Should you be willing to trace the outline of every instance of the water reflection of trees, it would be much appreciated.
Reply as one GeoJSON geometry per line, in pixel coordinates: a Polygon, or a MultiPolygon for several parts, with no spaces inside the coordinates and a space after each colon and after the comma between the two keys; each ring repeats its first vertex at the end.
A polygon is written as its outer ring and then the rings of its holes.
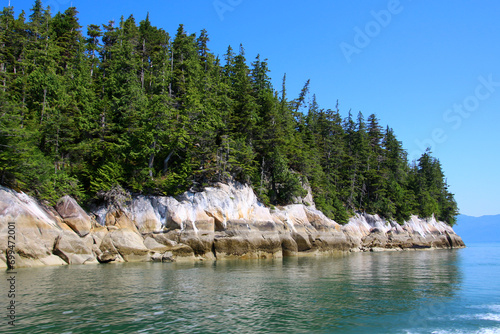
{"type": "Polygon", "coordinates": [[[434,251],[365,253],[346,254],[335,257],[291,258],[268,260],[247,260],[192,263],[101,265],[58,268],[27,269],[18,275],[22,282],[24,311],[32,317],[29,323],[46,323],[61,329],[71,327],[78,328],[85,325],[79,318],[54,320],[54,314],[59,315],[66,310],[72,310],[84,319],[91,319],[96,327],[109,325],[114,317],[116,323],[106,328],[135,329],[147,326],[160,330],[170,329],[207,332],[222,332],[226,329],[241,333],[262,331],[273,332],[308,332],[374,326],[373,321],[394,322],[395,315],[405,315],[407,322],[411,314],[422,315],[422,305],[431,305],[434,310],[443,310],[443,305],[452,300],[461,285],[460,251],[434,251]],[[30,313],[36,309],[43,312],[30,313]]]}

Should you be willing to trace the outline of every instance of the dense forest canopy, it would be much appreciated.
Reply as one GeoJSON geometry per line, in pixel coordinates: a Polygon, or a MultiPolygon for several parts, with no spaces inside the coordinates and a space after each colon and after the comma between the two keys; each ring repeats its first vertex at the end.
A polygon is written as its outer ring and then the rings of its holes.
{"type": "Polygon", "coordinates": [[[268,205],[288,204],[305,194],[304,185],[310,185],[317,207],[337,222],[344,223],[355,212],[373,213],[402,222],[414,214],[424,217],[434,216],[453,225],[458,212],[456,203],[447,186],[440,163],[429,150],[412,163],[390,126],[384,129],[375,115],[351,114],[341,117],[338,104],[332,109],[322,109],[309,92],[309,80],[296,99],[287,95],[285,75],[278,91],[272,86],[267,61],[259,56],[249,63],[242,45],[236,52],[230,46],[222,58],[210,52],[207,31],[188,35],[181,24],[174,37],[152,25],[148,17],[138,23],[133,16],[103,25],[89,25],[83,33],[74,6],[54,15],[37,0],[29,14],[22,12],[16,17],[12,7],[5,7],[0,15],[0,184],[25,192],[52,203],[65,193],[87,202],[118,186],[136,193],[176,195],[189,189],[198,190],[214,182],[234,180],[251,184],[261,200],[268,205]]]}

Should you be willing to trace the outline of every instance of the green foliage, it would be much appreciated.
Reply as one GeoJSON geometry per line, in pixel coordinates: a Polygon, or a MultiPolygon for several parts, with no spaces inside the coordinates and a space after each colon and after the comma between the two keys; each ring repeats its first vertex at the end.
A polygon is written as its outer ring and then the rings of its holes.
{"type": "Polygon", "coordinates": [[[121,184],[125,181],[124,174],[124,169],[121,164],[114,161],[109,161],[104,165],[97,169],[96,173],[93,175],[90,189],[91,193],[97,193],[101,191],[105,192],[110,190],[114,187],[121,184]]]}
{"type": "Polygon", "coordinates": [[[5,7],[0,16],[0,184],[27,192],[52,203],[65,193],[83,200],[120,190],[175,196],[189,189],[197,191],[214,182],[240,181],[252,185],[262,202],[272,207],[298,201],[307,194],[304,185],[310,187],[317,207],[339,223],[345,223],[354,212],[374,213],[402,223],[414,213],[427,218],[432,215],[453,225],[458,211],[453,195],[449,192],[439,161],[428,152],[412,165],[408,164],[405,151],[390,127],[384,131],[374,114],[365,119],[361,112],[354,118],[351,112],[342,120],[338,104],[332,109],[321,109],[314,95],[309,97],[309,79],[295,99],[288,98],[285,74],[280,92],[272,87],[267,60],[259,56],[249,65],[242,45],[236,54],[230,46],[222,60],[209,51],[209,33],[188,34],[181,24],[173,38],[163,30],[152,25],[148,16],[138,24],[133,16],[103,25],[89,24],[84,37],[74,6],[52,16],[40,1],[36,0],[28,16],[22,13],[15,19],[13,7],[5,7]]]}
{"type": "Polygon", "coordinates": [[[303,197],[307,194],[302,185],[301,179],[297,173],[290,170],[287,162],[283,155],[276,151],[272,156],[273,162],[272,160],[273,169],[271,173],[272,177],[272,188],[271,197],[274,203],[283,204],[289,203],[296,197],[303,197]]]}
{"type": "Polygon", "coordinates": [[[451,225],[455,224],[458,213],[458,208],[453,196],[448,190],[448,186],[445,179],[439,160],[431,156],[431,152],[429,148],[418,161],[410,170],[411,180],[411,187],[418,204],[414,207],[420,216],[427,217],[434,215],[436,219],[445,221],[451,225]]]}

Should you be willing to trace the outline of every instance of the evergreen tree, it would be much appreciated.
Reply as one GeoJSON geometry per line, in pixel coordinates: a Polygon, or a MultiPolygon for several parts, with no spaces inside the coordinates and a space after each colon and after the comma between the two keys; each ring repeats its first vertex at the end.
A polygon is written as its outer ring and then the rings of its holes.
{"type": "Polygon", "coordinates": [[[378,209],[378,213],[394,219],[401,223],[409,218],[415,204],[414,196],[409,187],[408,165],[406,155],[401,142],[396,139],[393,129],[387,127],[382,144],[384,148],[384,155],[382,161],[382,172],[381,174],[384,178],[384,196],[383,205],[378,209]]]}
{"type": "Polygon", "coordinates": [[[100,50],[101,45],[99,40],[102,36],[102,32],[100,26],[93,24],[88,26],[87,32],[88,38],[86,39],[87,45],[86,43],[86,48],[91,58],[91,67],[90,76],[93,77],[98,65],[98,57],[95,56],[100,50]]]}
{"type": "Polygon", "coordinates": [[[57,48],[57,54],[55,55],[58,63],[58,70],[64,73],[69,67],[74,66],[76,61],[78,58],[78,53],[81,52],[80,47],[82,37],[77,16],[78,13],[75,7],[69,7],[63,14],[58,13],[52,18],[50,23],[51,31],[50,39],[54,39],[55,48],[57,48]]]}
{"type": "Polygon", "coordinates": [[[374,114],[371,114],[368,118],[367,133],[368,135],[369,149],[366,172],[366,182],[367,210],[370,211],[380,213],[383,200],[387,194],[385,192],[385,182],[382,168],[382,164],[384,160],[382,144],[383,135],[381,127],[378,120],[374,114]]]}
{"type": "Polygon", "coordinates": [[[383,131],[376,116],[372,113],[366,121],[361,111],[355,119],[350,111],[343,121],[337,104],[334,109],[321,109],[314,94],[309,95],[310,80],[306,82],[295,100],[287,96],[285,75],[280,93],[272,87],[267,60],[258,55],[249,67],[242,45],[237,55],[230,46],[222,61],[210,51],[208,33],[188,34],[181,24],[173,39],[163,30],[152,25],[148,16],[137,25],[133,16],[103,25],[88,25],[84,37],[78,21],[78,11],[73,7],[53,16],[40,0],[36,0],[27,20],[23,12],[15,19],[13,7],[5,7],[0,14],[0,183],[53,203],[65,193],[85,200],[100,195],[116,186],[142,193],[175,195],[189,189],[197,191],[213,182],[235,180],[251,184],[265,204],[286,204],[299,201],[305,194],[305,186],[310,186],[315,203],[326,215],[341,223],[357,212],[374,213],[401,223],[414,214],[436,218],[454,224],[458,209],[447,183],[440,162],[427,150],[418,161],[410,165],[405,151],[390,127],[383,131]]]}

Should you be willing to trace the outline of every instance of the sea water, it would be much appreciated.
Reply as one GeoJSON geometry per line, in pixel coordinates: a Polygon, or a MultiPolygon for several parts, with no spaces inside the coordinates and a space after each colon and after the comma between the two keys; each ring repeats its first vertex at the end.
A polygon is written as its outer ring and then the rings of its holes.
{"type": "Polygon", "coordinates": [[[500,244],[470,244],[466,249],[367,253],[350,253],[337,256],[188,263],[135,263],[16,269],[15,294],[16,314],[15,327],[8,324],[8,272],[4,272],[0,289],[3,313],[1,317],[0,333],[266,333],[500,333],[500,244]]]}

